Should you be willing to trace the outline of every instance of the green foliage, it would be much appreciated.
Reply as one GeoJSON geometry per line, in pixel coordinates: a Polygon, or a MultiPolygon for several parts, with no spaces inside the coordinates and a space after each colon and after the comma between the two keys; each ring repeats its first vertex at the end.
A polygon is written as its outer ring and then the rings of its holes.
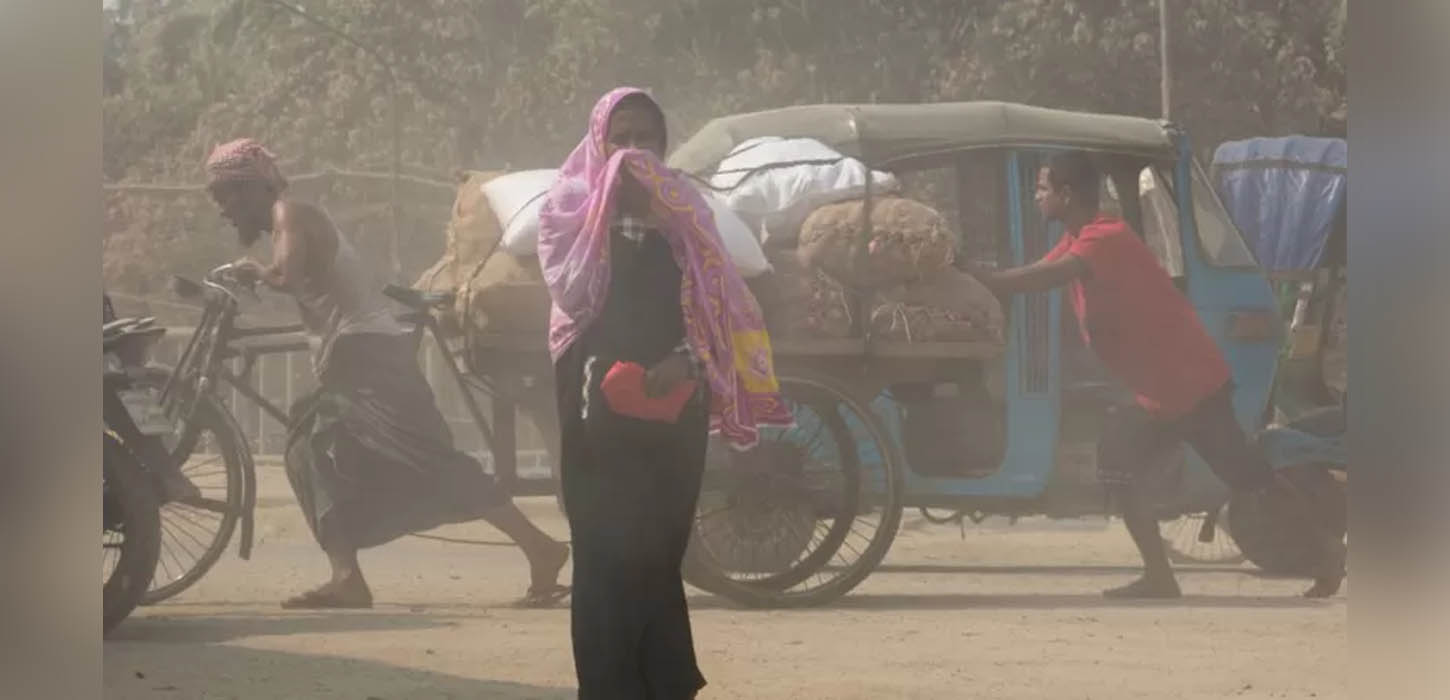
{"type": "MultiPolygon", "coordinates": [[[[997,2],[848,0],[622,0],[293,0],[311,15],[332,24],[384,57],[397,84],[406,170],[442,180],[455,168],[547,167],[558,162],[579,139],[589,108],[602,91],[626,83],[653,89],[664,103],[676,141],[720,114],[810,102],[1004,99],[1050,106],[1149,115],[1158,113],[1157,11],[1153,0],[1001,0],[997,2]]],[[[282,157],[287,172],[315,171],[330,166],[385,172],[391,159],[390,71],[371,55],[265,0],[132,0],[119,2],[107,25],[104,174],[109,181],[196,182],[209,148],[241,134],[260,138],[282,157]]],[[[1345,90],[1344,0],[1172,0],[1178,3],[1176,113],[1203,149],[1227,139],[1289,132],[1320,133],[1342,130],[1345,90]]],[[[132,289],[152,288],[167,272],[235,253],[203,198],[144,205],[127,193],[108,229],[106,281],[132,289]],[[212,244],[182,244],[204,234],[212,244]]],[[[437,248],[446,211],[410,207],[404,245],[409,275],[437,248]]],[[[353,227],[377,256],[388,224],[385,216],[353,227]]],[[[335,200],[386,198],[386,187],[334,192],[335,200]]]]}

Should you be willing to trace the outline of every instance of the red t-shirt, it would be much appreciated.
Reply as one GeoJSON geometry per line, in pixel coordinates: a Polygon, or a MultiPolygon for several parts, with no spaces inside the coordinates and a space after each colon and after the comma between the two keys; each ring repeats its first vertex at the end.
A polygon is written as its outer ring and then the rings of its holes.
{"type": "Polygon", "coordinates": [[[1044,260],[1055,260],[1071,254],[1085,262],[1091,274],[1070,284],[1068,292],[1085,343],[1091,347],[1106,368],[1126,384],[1146,411],[1164,417],[1180,417],[1227,383],[1232,374],[1219,348],[1202,324],[1193,306],[1174,284],[1149,247],[1122,219],[1102,214],[1076,232],[1068,232],[1044,260]]]}

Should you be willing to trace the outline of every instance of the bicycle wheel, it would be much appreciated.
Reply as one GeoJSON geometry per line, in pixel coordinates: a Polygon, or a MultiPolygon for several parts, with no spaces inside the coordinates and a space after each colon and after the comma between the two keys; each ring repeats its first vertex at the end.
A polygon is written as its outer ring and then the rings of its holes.
{"type": "Polygon", "coordinates": [[[1231,565],[1241,563],[1246,559],[1227,531],[1227,503],[1216,510],[1211,542],[1204,542],[1199,538],[1210,514],[1206,513],[1184,515],[1165,524],[1162,528],[1164,542],[1172,562],[1182,564],[1208,564],[1231,565]]]}
{"type": "Polygon", "coordinates": [[[244,436],[228,412],[213,396],[205,395],[198,400],[191,422],[163,439],[169,454],[181,473],[200,493],[201,498],[165,502],[161,507],[161,551],[155,575],[143,601],[148,606],[175,596],[192,586],[214,566],[229,545],[243,511],[245,482],[250,458],[244,436]]]}
{"type": "Polygon", "coordinates": [[[160,546],[160,525],[158,503],[148,477],[133,456],[111,434],[103,437],[103,500],[102,567],[103,637],[107,635],[134,610],[141,601],[150,583],[157,563],[160,546]]]}
{"type": "Polygon", "coordinates": [[[797,420],[791,429],[763,429],[761,444],[746,454],[713,443],[687,561],[687,577],[693,585],[751,607],[800,607],[824,604],[849,592],[872,571],[888,551],[901,519],[902,485],[895,454],[874,414],[826,380],[796,375],[781,378],[782,392],[797,420]]]}

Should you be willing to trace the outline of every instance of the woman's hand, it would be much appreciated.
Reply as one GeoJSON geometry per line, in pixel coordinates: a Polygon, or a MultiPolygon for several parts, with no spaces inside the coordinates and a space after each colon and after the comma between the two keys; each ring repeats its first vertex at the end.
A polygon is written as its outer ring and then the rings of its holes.
{"type": "Polygon", "coordinates": [[[651,198],[650,194],[642,184],[627,170],[622,168],[619,173],[620,180],[616,194],[616,200],[619,211],[632,216],[645,217],[650,214],[651,198]]]}
{"type": "Polygon", "coordinates": [[[667,358],[648,370],[645,377],[645,394],[653,399],[666,395],[680,383],[689,379],[692,373],[692,366],[688,357],[680,352],[670,354],[667,358]]]}

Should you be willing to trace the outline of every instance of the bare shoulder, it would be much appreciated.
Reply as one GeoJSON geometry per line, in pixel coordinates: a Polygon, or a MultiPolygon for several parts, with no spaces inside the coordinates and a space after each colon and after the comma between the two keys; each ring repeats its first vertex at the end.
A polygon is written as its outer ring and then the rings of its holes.
{"type": "Polygon", "coordinates": [[[337,242],[337,231],[329,216],[322,209],[311,203],[280,198],[274,205],[273,212],[274,223],[277,228],[299,236],[310,243],[327,247],[335,246],[337,242]]]}
{"type": "Polygon", "coordinates": [[[313,227],[320,223],[331,223],[325,212],[315,205],[302,201],[287,199],[278,199],[273,206],[274,219],[280,224],[290,224],[294,226],[313,227]]]}

